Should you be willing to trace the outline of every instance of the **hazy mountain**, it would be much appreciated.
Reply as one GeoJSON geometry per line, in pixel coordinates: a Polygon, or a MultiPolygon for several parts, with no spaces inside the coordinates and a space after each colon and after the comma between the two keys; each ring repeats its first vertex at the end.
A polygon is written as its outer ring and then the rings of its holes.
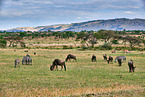
{"type": "Polygon", "coordinates": [[[101,29],[112,30],[124,30],[122,29],[131,30],[145,30],[145,19],[130,19],[122,18],[118,18],[116,19],[100,20],[96,20],[84,22],[77,23],[67,24],[62,24],[54,25],[46,26],[30,27],[21,27],[7,30],[10,31],[46,31],[50,30],[55,31],[74,31],[89,30],[96,30],[96,31],[101,29]]]}

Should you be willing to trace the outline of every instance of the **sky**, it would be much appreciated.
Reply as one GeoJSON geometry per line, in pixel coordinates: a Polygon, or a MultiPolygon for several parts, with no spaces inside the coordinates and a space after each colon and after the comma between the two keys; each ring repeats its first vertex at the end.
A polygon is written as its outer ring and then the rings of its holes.
{"type": "Polygon", "coordinates": [[[0,0],[0,30],[4,30],[19,27],[28,27],[45,26],[57,24],[66,24],[82,22],[101,19],[102,20],[120,18],[130,18],[128,19],[140,18],[145,19],[145,0],[0,0]]]}

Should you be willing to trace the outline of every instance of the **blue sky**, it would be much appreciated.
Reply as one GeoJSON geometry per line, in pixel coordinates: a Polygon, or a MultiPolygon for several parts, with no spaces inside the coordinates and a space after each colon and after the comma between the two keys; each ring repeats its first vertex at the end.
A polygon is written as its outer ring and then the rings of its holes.
{"type": "Polygon", "coordinates": [[[131,19],[136,18],[140,18],[145,19],[145,11],[144,4],[145,6],[144,0],[0,0],[0,30],[11,29],[11,28],[22,27],[29,27],[44,26],[58,24],[68,24],[72,23],[88,21],[93,20],[104,19],[125,18],[129,18],[131,19]]]}

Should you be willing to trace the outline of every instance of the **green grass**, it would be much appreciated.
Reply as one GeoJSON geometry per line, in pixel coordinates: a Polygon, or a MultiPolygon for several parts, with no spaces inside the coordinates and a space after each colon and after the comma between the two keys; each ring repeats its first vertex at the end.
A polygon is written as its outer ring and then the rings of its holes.
{"type": "Polygon", "coordinates": [[[88,50],[84,51],[80,51],[72,49],[70,50],[57,50],[35,49],[30,49],[27,53],[22,49],[18,49],[15,51],[12,49],[1,49],[0,52],[0,96],[9,96],[16,97],[23,96],[28,97],[33,96],[38,96],[42,97],[47,96],[86,96],[90,95],[103,96],[145,96],[145,60],[145,54],[142,55],[137,51],[132,52],[128,54],[121,53],[123,51],[119,51],[115,54],[111,54],[112,51],[92,51],[88,50]],[[73,54],[77,56],[77,62],[66,62],[67,67],[67,71],[50,71],[49,67],[54,59],[58,58],[64,60],[69,53],[73,54]],[[108,56],[110,55],[114,58],[119,55],[124,55],[127,57],[127,61],[123,63],[121,67],[118,66],[118,63],[113,62],[113,64],[109,64],[103,61],[102,55],[106,53],[108,56]],[[33,60],[33,65],[20,65],[20,67],[14,68],[14,60],[17,58],[22,59],[28,52],[33,60]],[[127,62],[132,58],[136,67],[136,68],[134,73],[129,73],[127,62]],[[97,57],[97,62],[91,62],[91,57],[94,53],[97,57]],[[33,55],[34,51],[38,54],[33,55]]]}

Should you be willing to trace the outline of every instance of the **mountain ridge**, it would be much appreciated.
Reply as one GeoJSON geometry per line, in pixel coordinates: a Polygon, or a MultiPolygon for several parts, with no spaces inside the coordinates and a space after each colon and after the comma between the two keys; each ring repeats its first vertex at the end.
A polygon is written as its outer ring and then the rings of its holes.
{"type": "Polygon", "coordinates": [[[9,31],[15,31],[13,32],[20,31],[49,31],[47,30],[56,31],[74,31],[89,30],[87,31],[92,30],[96,31],[101,29],[112,30],[119,30],[119,31],[124,29],[129,30],[145,30],[145,19],[141,19],[137,18],[133,19],[123,18],[115,18],[115,19],[99,20],[95,20],[83,22],[77,23],[65,24],[61,24],[46,26],[29,27],[20,27],[6,30],[9,31]]]}

